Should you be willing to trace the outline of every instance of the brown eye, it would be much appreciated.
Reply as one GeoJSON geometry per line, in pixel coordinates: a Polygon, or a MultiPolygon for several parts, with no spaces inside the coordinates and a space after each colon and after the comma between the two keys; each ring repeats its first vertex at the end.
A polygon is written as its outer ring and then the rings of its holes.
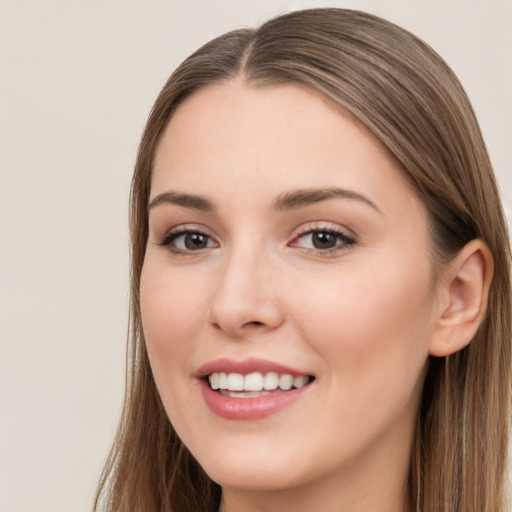
{"type": "Polygon", "coordinates": [[[217,246],[216,242],[211,237],[204,233],[197,231],[181,231],[167,234],[159,245],[168,247],[172,252],[188,252],[197,251],[217,246]]]}
{"type": "Polygon", "coordinates": [[[291,245],[293,246],[326,253],[341,250],[355,244],[355,240],[352,238],[339,231],[327,229],[320,229],[316,230],[310,230],[303,234],[297,237],[296,241],[291,245]]]}
{"type": "Polygon", "coordinates": [[[331,233],[323,232],[316,232],[311,234],[311,242],[315,249],[327,249],[335,247],[337,244],[339,237],[331,233]]]}
{"type": "Polygon", "coordinates": [[[190,233],[183,235],[183,244],[187,250],[194,250],[206,248],[208,244],[209,237],[203,234],[199,233],[190,233]]]}

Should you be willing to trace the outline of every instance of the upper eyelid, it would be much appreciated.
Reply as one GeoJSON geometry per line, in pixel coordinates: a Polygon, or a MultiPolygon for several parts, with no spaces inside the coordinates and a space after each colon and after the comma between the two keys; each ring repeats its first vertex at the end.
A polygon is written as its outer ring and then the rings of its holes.
{"type": "Polygon", "coordinates": [[[313,221],[303,224],[302,224],[295,229],[295,237],[304,235],[309,233],[314,232],[328,231],[338,233],[350,238],[357,240],[357,235],[350,229],[344,226],[328,221],[313,221]]]}
{"type": "Polygon", "coordinates": [[[201,226],[184,224],[182,225],[178,225],[165,231],[163,235],[158,236],[158,240],[157,245],[161,245],[164,246],[168,243],[180,236],[190,233],[198,233],[208,237],[216,243],[219,243],[216,237],[209,232],[209,230],[201,226]]]}
{"type": "Polygon", "coordinates": [[[301,233],[299,233],[292,239],[292,243],[298,239],[303,238],[309,235],[316,233],[326,233],[334,235],[348,243],[349,241],[351,244],[357,242],[357,238],[341,230],[335,229],[330,229],[326,228],[324,229],[313,229],[307,230],[301,233]]]}
{"type": "Polygon", "coordinates": [[[211,230],[204,226],[197,224],[190,224],[187,223],[183,224],[179,224],[166,230],[164,236],[172,234],[176,234],[192,232],[198,232],[209,236],[215,239],[215,237],[211,232],[211,230]]]}

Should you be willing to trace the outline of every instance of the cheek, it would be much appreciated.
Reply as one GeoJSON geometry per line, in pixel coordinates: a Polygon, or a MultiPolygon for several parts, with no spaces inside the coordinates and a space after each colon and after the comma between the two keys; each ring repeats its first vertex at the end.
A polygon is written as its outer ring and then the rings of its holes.
{"type": "Polygon", "coordinates": [[[188,432],[195,423],[200,421],[196,417],[197,412],[190,401],[184,401],[183,397],[190,396],[190,378],[194,371],[193,363],[199,337],[198,333],[205,318],[206,304],[205,295],[200,287],[191,285],[190,279],[180,277],[180,273],[170,271],[167,265],[151,258],[146,258],[141,277],[140,292],[142,326],[151,368],[157,388],[168,416],[177,430],[188,432]],[[196,422],[189,423],[190,418],[195,418],[196,422]]]}
{"type": "Polygon", "coordinates": [[[332,437],[332,432],[337,431],[337,449],[342,453],[363,449],[369,439],[375,439],[387,432],[395,431],[398,438],[408,439],[420,398],[426,360],[428,355],[430,296],[427,292],[426,280],[413,278],[407,285],[407,280],[393,279],[389,274],[381,282],[374,276],[359,276],[355,273],[335,286],[321,287],[323,293],[316,293],[312,286],[308,294],[318,300],[302,303],[303,309],[296,314],[306,319],[308,310],[313,321],[304,322],[302,335],[323,359],[322,372],[326,391],[322,398],[322,409],[331,411],[322,428],[323,435],[332,437]]]}
{"type": "Polygon", "coordinates": [[[364,381],[392,383],[395,379],[398,386],[418,377],[427,358],[429,341],[432,335],[432,297],[430,276],[425,272],[384,272],[372,274],[367,272],[363,274],[348,271],[341,277],[322,282],[312,282],[302,296],[307,298],[298,303],[297,318],[307,318],[308,322],[302,322],[303,334],[328,364],[333,379],[354,383],[354,389],[364,381]]]}
{"type": "Polygon", "coordinates": [[[195,335],[200,327],[205,316],[207,305],[206,295],[200,287],[192,286],[190,282],[183,282],[179,274],[170,272],[150,260],[145,263],[141,277],[140,294],[142,323],[148,351],[153,369],[157,378],[160,365],[169,369],[169,365],[183,366],[186,356],[193,350],[195,335]]]}

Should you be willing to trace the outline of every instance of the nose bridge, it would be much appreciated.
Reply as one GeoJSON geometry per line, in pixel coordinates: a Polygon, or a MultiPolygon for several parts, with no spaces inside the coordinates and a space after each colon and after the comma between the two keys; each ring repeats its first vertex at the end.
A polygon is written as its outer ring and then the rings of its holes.
{"type": "Polygon", "coordinates": [[[282,314],[279,307],[272,277],[272,260],[262,244],[258,244],[246,239],[242,239],[232,246],[228,252],[223,262],[223,267],[219,273],[217,284],[210,306],[208,319],[211,324],[231,335],[238,336],[257,330],[275,329],[282,322],[282,314]]]}

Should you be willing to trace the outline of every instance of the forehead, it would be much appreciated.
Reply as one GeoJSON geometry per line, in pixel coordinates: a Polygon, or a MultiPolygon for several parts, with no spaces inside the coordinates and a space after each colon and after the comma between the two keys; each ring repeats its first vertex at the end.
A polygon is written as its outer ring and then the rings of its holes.
{"type": "Polygon", "coordinates": [[[302,85],[291,83],[260,87],[248,85],[239,80],[209,85],[190,96],[179,106],[165,130],[155,156],[152,184],[152,196],[170,188],[193,188],[195,192],[206,195],[218,190],[235,190],[241,195],[247,189],[277,193],[280,189],[343,186],[392,202],[397,200],[397,193],[402,199],[417,200],[397,161],[372,133],[336,104],[302,85]]]}
{"type": "MultiPolygon", "coordinates": [[[[163,138],[184,139],[189,143],[199,139],[228,142],[227,136],[233,131],[250,136],[266,134],[269,138],[273,136],[276,143],[284,144],[288,141],[297,137],[299,128],[303,135],[318,143],[314,134],[320,129],[324,136],[326,131],[331,130],[334,137],[340,126],[341,119],[345,121],[343,128],[345,132],[350,124],[359,132],[359,136],[371,141],[375,151],[380,151],[392,160],[392,155],[364,125],[339,105],[317,92],[301,84],[293,82],[270,85],[248,84],[241,79],[211,84],[196,91],[177,107],[164,133],[163,138]],[[223,129],[219,132],[213,131],[218,127],[223,129]]],[[[157,160],[162,151],[161,144],[156,153],[157,160]]]]}

